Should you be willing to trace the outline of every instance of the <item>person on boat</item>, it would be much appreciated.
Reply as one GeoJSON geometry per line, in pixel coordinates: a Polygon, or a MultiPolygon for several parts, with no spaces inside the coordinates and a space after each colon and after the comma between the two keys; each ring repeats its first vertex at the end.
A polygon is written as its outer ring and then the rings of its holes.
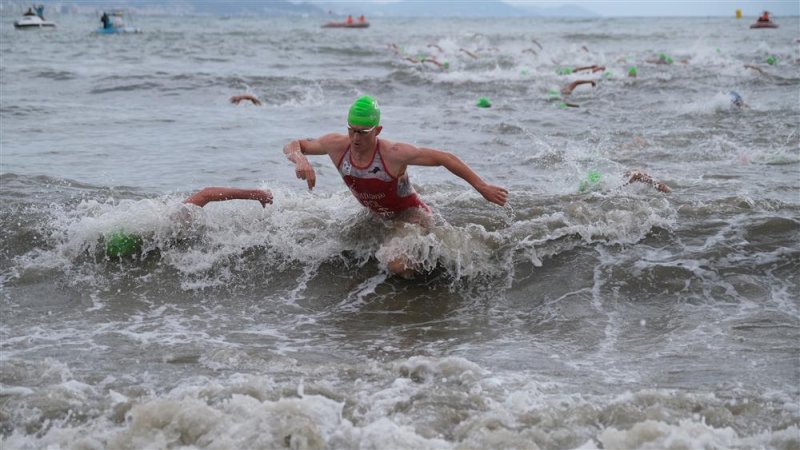
{"type": "Polygon", "coordinates": [[[361,15],[358,20],[359,23],[365,23],[366,21],[365,16],[363,15],[361,15]]]}
{"type": "Polygon", "coordinates": [[[35,6],[36,14],[37,16],[43,20],[45,20],[43,13],[44,9],[44,5],[37,5],[39,6],[35,6]]]}
{"type": "Polygon", "coordinates": [[[260,100],[254,95],[250,94],[243,94],[239,95],[235,95],[230,98],[230,102],[238,105],[242,100],[246,100],[251,102],[257,106],[261,106],[262,104],[260,100]]]}
{"type": "MultiPolygon", "coordinates": [[[[361,96],[352,103],[347,116],[347,134],[333,133],[326,134],[316,139],[293,140],[284,146],[283,151],[287,158],[295,164],[295,172],[298,179],[305,180],[310,190],[316,186],[316,172],[305,155],[328,155],[345,183],[358,201],[375,215],[394,224],[395,230],[386,240],[387,244],[410,224],[414,229],[425,230],[431,223],[431,209],[416,192],[410,182],[407,170],[409,166],[443,166],[455,175],[467,182],[489,202],[502,206],[506,204],[508,192],[505,188],[487,183],[465,163],[452,153],[432,148],[418,147],[411,144],[378,138],[383,128],[380,124],[381,112],[377,101],[371,96],[361,96]]],[[[388,272],[410,279],[417,273],[415,266],[407,257],[398,256],[387,262],[388,272]]]]}
{"type": "Polygon", "coordinates": [[[112,23],[110,18],[106,12],[103,12],[103,15],[102,15],[100,20],[103,25],[103,29],[107,29],[112,28],[112,23]]]}
{"type": "Polygon", "coordinates": [[[593,80],[576,80],[562,87],[560,91],[562,95],[570,95],[577,86],[584,84],[590,84],[594,87],[596,87],[596,82],[593,80]]]}
{"type": "Polygon", "coordinates": [[[353,23],[353,18],[350,14],[350,16],[348,16],[346,21],[347,25],[352,25],[353,23]]]}
{"type": "Polygon", "coordinates": [[[757,19],[757,22],[765,23],[769,23],[770,22],[769,13],[768,11],[763,11],[762,15],[757,19]]]}
{"type": "Polygon", "coordinates": [[[35,16],[38,15],[34,12],[32,7],[29,7],[27,11],[24,14],[24,16],[35,16]]]}

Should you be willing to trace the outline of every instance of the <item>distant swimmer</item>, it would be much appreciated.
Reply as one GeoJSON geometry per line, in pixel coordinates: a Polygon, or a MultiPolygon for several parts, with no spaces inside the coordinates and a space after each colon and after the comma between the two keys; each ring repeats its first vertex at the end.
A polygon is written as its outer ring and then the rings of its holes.
{"type": "Polygon", "coordinates": [[[584,84],[591,84],[593,88],[596,86],[596,82],[593,80],[576,80],[561,88],[560,92],[564,95],[570,95],[577,86],[584,84]]]}
{"type": "Polygon", "coordinates": [[[478,59],[479,58],[478,55],[470,51],[463,48],[459,48],[459,51],[461,51],[465,53],[469,56],[474,59],[478,59]]]}
{"type": "Polygon", "coordinates": [[[445,70],[449,69],[449,64],[447,61],[443,62],[439,62],[439,61],[432,57],[424,57],[426,58],[422,58],[421,62],[424,63],[430,63],[435,65],[441,69],[445,70]]]}
{"type": "Polygon", "coordinates": [[[427,47],[430,48],[432,47],[437,49],[439,52],[443,52],[443,50],[439,45],[435,44],[428,44],[427,47]]]}
{"type": "Polygon", "coordinates": [[[728,94],[730,98],[732,104],[738,108],[749,108],[749,107],[744,101],[740,94],[734,91],[730,91],[728,94]]]}
{"type": "Polygon", "coordinates": [[[625,172],[624,177],[628,179],[623,186],[626,186],[635,182],[643,183],[648,185],[663,193],[670,193],[672,190],[664,183],[654,179],[644,171],[636,169],[638,170],[632,170],[625,172]]]}
{"type": "MultiPolygon", "coordinates": [[[[257,200],[263,208],[268,204],[272,204],[273,200],[272,194],[269,190],[232,188],[228,187],[206,187],[185,199],[182,204],[203,207],[211,202],[234,200],[257,200]]],[[[141,253],[144,242],[141,233],[133,233],[123,229],[118,229],[109,234],[105,239],[105,251],[107,256],[117,258],[130,257],[141,253]]],[[[189,208],[184,207],[172,214],[171,219],[179,223],[187,224],[192,221],[192,214],[189,208]]]]}
{"type": "Polygon", "coordinates": [[[574,67],[573,72],[577,72],[587,70],[585,71],[590,71],[593,73],[601,71],[605,71],[605,66],[600,66],[595,64],[595,65],[581,67],[575,68],[574,67]]]}
{"type": "MultiPolygon", "coordinates": [[[[316,173],[305,155],[328,155],[345,183],[356,199],[376,216],[394,223],[395,229],[382,248],[388,248],[391,239],[401,233],[405,224],[413,224],[423,230],[430,225],[431,209],[418,195],[410,182],[407,170],[409,166],[443,166],[456,176],[466,181],[488,201],[503,206],[507,202],[508,192],[505,188],[487,183],[464,162],[452,153],[378,138],[383,128],[380,124],[380,109],[376,100],[369,96],[362,96],[355,100],[349,110],[347,121],[347,134],[330,133],[315,139],[294,140],[285,145],[283,151],[287,158],[294,163],[297,178],[305,180],[310,190],[316,185],[316,173]]],[[[406,278],[413,277],[417,272],[416,265],[405,256],[394,256],[386,265],[390,273],[406,278]]]]}
{"type": "Polygon", "coordinates": [[[262,104],[260,100],[255,96],[251,94],[243,94],[239,95],[235,95],[230,98],[230,102],[238,105],[242,100],[246,100],[251,101],[254,105],[261,106],[262,104]]]}
{"type": "Polygon", "coordinates": [[[771,77],[773,76],[769,74],[759,67],[752,65],[748,64],[744,64],[744,68],[751,69],[756,71],[763,76],[771,77]]]}

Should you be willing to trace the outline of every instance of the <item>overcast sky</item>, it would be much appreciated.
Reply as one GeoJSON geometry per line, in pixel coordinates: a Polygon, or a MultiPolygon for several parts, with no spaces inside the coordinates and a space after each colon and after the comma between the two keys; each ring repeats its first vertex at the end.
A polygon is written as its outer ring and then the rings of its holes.
{"type": "MultiPolygon", "coordinates": [[[[768,10],[776,16],[800,16],[800,0],[767,0],[763,1],[743,0],[674,0],[670,1],[660,0],[616,0],[612,1],[602,0],[502,0],[507,3],[515,5],[526,4],[535,6],[539,8],[548,8],[569,5],[577,5],[604,16],[735,16],[736,9],[741,9],[744,16],[751,17],[758,15],[764,10],[768,10]]],[[[426,0],[401,0],[399,1],[425,3],[426,0]]],[[[390,3],[399,0],[371,0],[384,3],[390,3]]],[[[467,0],[477,2],[481,0],[467,0]]],[[[329,2],[338,0],[326,0],[329,2]]]]}
{"type": "Polygon", "coordinates": [[[800,0],[770,0],[764,1],[742,0],[717,0],[695,1],[680,0],[666,1],[661,0],[627,1],[583,0],[569,1],[503,0],[511,4],[529,4],[544,8],[571,4],[578,5],[604,16],[735,16],[736,9],[741,9],[745,16],[755,16],[764,10],[768,10],[777,16],[800,15],[800,0]]]}

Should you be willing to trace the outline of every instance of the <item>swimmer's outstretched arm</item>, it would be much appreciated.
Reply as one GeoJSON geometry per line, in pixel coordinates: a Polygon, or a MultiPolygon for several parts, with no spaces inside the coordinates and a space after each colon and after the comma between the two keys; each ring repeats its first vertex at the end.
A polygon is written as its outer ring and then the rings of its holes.
{"type": "Polygon", "coordinates": [[[748,64],[745,64],[744,67],[750,69],[752,69],[756,71],[760,74],[766,76],[771,76],[760,68],[756,66],[748,64]]]}
{"type": "Polygon", "coordinates": [[[465,53],[474,59],[478,59],[478,57],[475,53],[471,52],[470,51],[463,48],[460,48],[459,51],[461,51],[465,53]]]}
{"type": "Polygon", "coordinates": [[[203,189],[187,198],[184,203],[189,204],[193,204],[203,208],[208,202],[232,200],[238,199],[243,200],[256,200],[260,202],[263,207],[272,203],[273,199],[272,194],[269,190],[251,189],[244,189],[221,187],[207,187],[203,189]]]}
{"type": "Polygon", "coordinates": [[[560,92],[564,95],[570,95],[577,86],[583,84],[590,84],[594,87],[596,86],[596,82],[592,80],[577,80],[561,88],[560,92]]]}
{"type": "Polygon", "coordinates": [[[505,188],[487,183],[465,163],[459,158],[451,153],[435,149],[414,146],[410,144],[396,143],[384,153],[387,157],[397,161],[401,166],[399,173],[404,173],[407,165],[425,166],[443,166],[455,175],[467,182],[488,201],[503,206],[507,203],[508,192],[505,188]]]}
{"type": "Polygon", "coordinates": [[[425,57],[427,58],[423,58],[421,62],[424,63],[431,63],[435,65],[440,68],[444,68],[444,65],[434,58],[430,57],[425,57]]]}
{"type": "Polygon", "coordinates": [[[659,191],[665,193],[670,193],[671,189],[664,183],[653,179],[650,175],[643,171],[639,170],[626,171],[624,175],[628,179],[623,186],[629,185],[634,182],[639,182],[647,184],[659,191]]]}
{"type": "Polygon", "coordinates": [[[262,105],[261,101],[255,96],[250,94],[243,94],[241,95],[236,95],[231,97],[230,100],[231,103],[238,104],[243,100],[250,100],[253,104],[258,106],[262,105]]]}

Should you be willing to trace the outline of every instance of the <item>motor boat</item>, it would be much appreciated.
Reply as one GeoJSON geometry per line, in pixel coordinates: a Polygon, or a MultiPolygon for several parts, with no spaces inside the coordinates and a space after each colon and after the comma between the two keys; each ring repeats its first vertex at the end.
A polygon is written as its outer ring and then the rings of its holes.
{"type": "Polygon", "coordinates": [[[112,34],[135,33],[141,33],[141,29],[125,24],[122,11],[114,11],[110,12],[104,12],[100,19],[102,26],[94,31],[96,34],[112,34]]]}
{"type": "Polygon", "coordinates": [[[758,21],[749,26],[751,29],[768,28],[779,28],[778,24],[775,23],[770,20],[771,21],[758,21]]]}
{"type": "Polygon", "coordinates": [[[43,7],[36,7],[36,13],[33,8],[29,8],[27,12],[19,19],[14,22],[15,28],[20,29],[54,28],[57,25],[53,22],[45,20],[43,16],[43,7]]]}
{"type": "Polygon", "coordinates": [[[329,22],[323,25],[322,24],[322,28],[355,28],[359,29],[368,28],[370,25],[362,15],[359,19],[354,21],[352,17],[348,17],[346,21],[337,22],[335,21],[329,22]]]}
{"type": "Polygon", "coordinates": [[[764,11],[761,16],[757,19],[757,21],[750,26],[751,29],[768,28],[778,28],[778,25],[771,21],[768,11],[764,11]]]}

